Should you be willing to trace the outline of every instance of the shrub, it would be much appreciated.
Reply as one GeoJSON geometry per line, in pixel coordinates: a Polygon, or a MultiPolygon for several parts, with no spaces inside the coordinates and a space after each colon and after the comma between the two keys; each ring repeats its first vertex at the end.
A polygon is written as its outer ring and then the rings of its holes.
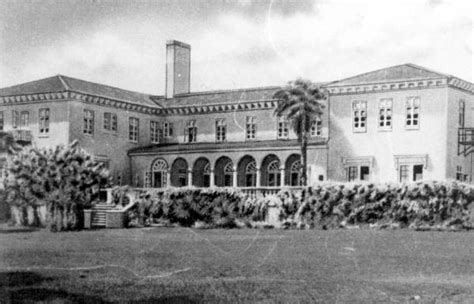
{"type": "Polygon", "coordinates": [[[473,228],[474,216],[469,210],[474,203],[474,186],[453,182],[422,182],[413,184],[378,184],[328,183],[301,190],[283,189],[275,196],[264,197],[244,194],[237,189],[227,188],[200,189],[194,188],[155,189],[141,195],[135,216],[143,226],[157,220],[188,227],[198,225],[202,227],[236,227],[240,221],[250,226],[252,222],[261,222],[266,219],[269,205],[276,204],[280,210],[280,220],[283,227],[316,228],[327,229],[350,225],[371,224],[381,226],[390,226],[419,228],[427,226],[436,227],[440,226],[447,227],[452,225],[465,228],[473,228]]]}
{"type": "Polygon", "coordinates": [[[53,149],[40,149],[32,147],[24,149],[9,158],[7,164],[7,176],[4,182],[7,203],[18,208],[23,215],[20,224],[42,225],[38,211],[41,206],[46,206],[47,212],[47,224],[52,231],[72,230],[81,228],[83,223],[83,209],[91,206],[92,202],[98,198],[99,188],[107,185],[108,172],[88,154],[75,142],[67,147],[59,146],[53,149]],[[27,209],[33,209],[34,219],[33,223],[27,223],[27,209]]]}

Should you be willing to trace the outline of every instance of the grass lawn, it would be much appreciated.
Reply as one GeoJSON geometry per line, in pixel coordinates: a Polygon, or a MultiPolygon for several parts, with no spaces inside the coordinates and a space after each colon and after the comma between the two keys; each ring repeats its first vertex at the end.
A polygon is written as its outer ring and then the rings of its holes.
{"type": "Polygon", "coordinates": [[[319,303],[365,303],[396,302],[448,303],[457,302],[474,303],[474,232],[433,232],[353,230],[322,231],[318,230],[200,230],[181,228],[147,228],[122,230],[101,230],[63,233],[52,233],[45,231],[0,231],[0,302],[32,302],[39,301],[61,303],[145,302],[186,303],[204,302],[319,303]]]}

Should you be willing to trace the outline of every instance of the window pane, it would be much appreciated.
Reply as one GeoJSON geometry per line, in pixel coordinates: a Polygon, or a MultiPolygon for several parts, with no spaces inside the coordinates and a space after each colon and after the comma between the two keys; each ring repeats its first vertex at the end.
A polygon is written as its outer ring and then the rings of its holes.
{"type": "Polygon", "coordinates": [[[418,181],[423,179],[423,165],[414,165],[413,168],[413,181],[418,181]]]}

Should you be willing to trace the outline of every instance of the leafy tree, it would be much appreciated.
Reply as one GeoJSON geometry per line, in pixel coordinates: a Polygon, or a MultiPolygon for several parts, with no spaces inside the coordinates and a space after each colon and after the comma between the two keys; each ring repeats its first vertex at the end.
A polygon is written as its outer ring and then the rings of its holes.
{"type": "Polygon", "coordinates": [[[49,228],[53,231],[80,229],[83,224],[83,208],[90,206],[93,201],[98,198],[99,188],[107,185],[108,177],[108,171],[100,164],[94,161],[90,154],[80,148],[77,141],[66,147],[60,146],[49,149],[40,149],[32,147],[26,148],[10,157],[7,166],[7,176],[4,182],[7,202],[11,205],[21,207],[24,211],[25,207],[32,207],[34,211],[40,206],[46,206],[48,217],[47,221],[49,228]]]}
{"type": "Polygon", "coordinates": [[[12,134],[8,132],[0,132],[0,153],[5,153],[10,155],[14,154],[22,149],[22,145],[21,145],[17,142],[12,134]]]}
{"type": "Polygon", "coordinates": [[[317,85],[308,80],[298,79],[288,83],[285,87],[275,92],[273,97],[279,100],[278,105],[274,112],[275,115],[284,117],[289,120],[294,131],[297,135],[301,150],[302,167],[301,182],[303,186],[307,186],[307,151],[308,137],[312,124],[322,115],[324,106],[321,102],[327,98],[326,93],[317,85]]]}

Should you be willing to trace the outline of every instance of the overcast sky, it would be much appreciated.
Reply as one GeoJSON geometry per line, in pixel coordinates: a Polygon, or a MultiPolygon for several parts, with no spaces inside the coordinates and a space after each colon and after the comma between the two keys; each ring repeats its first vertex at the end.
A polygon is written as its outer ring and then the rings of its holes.
{"type": "Polygon", "coordinates": [[[441,72],[451,74],[473,82],[473,0],[399,0],[388,1],[376,0],[258,1],[202,0],[192,4],[188,1],[132,1],[74,0],[38,1],[0,0],[0,87],[7,86],[59,74],[152,94],[163,94],[165,83],[165,40],[174,39],[191,44],[191,90],[196,91],[275,85],[280,85],[297,77],[309,78],[314,81],[331,81],[389,66],[411,62],[441,72]]]}

